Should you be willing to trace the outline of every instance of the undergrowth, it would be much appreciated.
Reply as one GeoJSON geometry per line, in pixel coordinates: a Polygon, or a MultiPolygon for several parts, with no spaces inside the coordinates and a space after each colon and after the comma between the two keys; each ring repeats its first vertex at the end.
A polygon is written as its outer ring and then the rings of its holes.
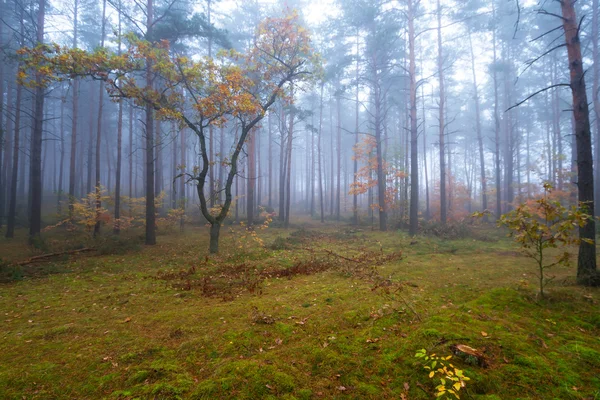
{"type": "MultiPolygon", "coordinates": [[[[310,227],[288,231],[270,228],[259,233],[266,246],[236,248],[232,232],[224,232],[220,257],[205,255],[207,230],[187,226],[185,234],[164,236],[155,247],[133,247],[120,254],[84,254],[55,259],[35,266],[55,272],[0,284],[0,306],[4,312],[0,364],[0,399],[69,399],[73,398],[142,399],[257,399],[261,398],[304,399],[432,399],[439,392],[440,378],[429,379],[415,353],[419,350],[446,357],[452,354],[452,365],[470,380],[458,392],[463,399],[600,399],[600,346],[599,289],[573,286],[574,269],[558,267],[546,299],[537,298],[530,260],[521,256],[507,238],[485,243],[470,237],[454,240],[425,236],[414,238],[398,233],[382,233],[325,224],[317,230],[310,227]],[[455,351],[470,348],[486,362],[475,362],[455,351]],[[286,243],[286,248],[275,250],[269,247],[277,240],[286,243]]],[[[40,253],[14,242],[2,242],[3,257],[9,265],[40,253]]],[[[59,238],[50,236],[45,240],[52,245],[59,238]]]]}

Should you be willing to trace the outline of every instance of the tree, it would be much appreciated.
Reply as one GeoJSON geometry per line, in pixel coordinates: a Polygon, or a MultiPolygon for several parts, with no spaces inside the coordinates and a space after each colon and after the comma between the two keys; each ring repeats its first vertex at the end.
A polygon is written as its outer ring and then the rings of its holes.
{"type": "MultiPolygon", "coordinates": [[[[30,85],[45,85],[53,80],[78,76],[89,76],[103,81],[110,95],[122,98],[132,98],[139,104],[150,108],[159,120],[174,120],[188,127],[197,135],[201,150],[202,164],[197,175],[187,174],[196,184],[202,214],[211,225],[210,253],[217,253],[221,223],[227,217],[232,200],[231,186],[236,175],[238,158],[250,132],[263,118],[266,112],[277,99],[286,95],[286,89],[292,82],[306,80],[318,65],[318,60],[311,54],[309,32],[300,25],[298,15],[293,13],[280,18],[268,18],[258,27],[255,45],[248,54],[244,56],[233,51],[228,52],[217,62],[209,57],[196,62],[186,57],[171,54],[168,40],[155,43],[129,36],[129,49],[120,56],[102,48],[91,53],[57,46],[41,46],[31,49],[25,48],[20,50],[25,64],[21,71],[21,81],[27,81],[24,71],[35,70],[38,75],[44,74],[41,82],[29,82],[30,85]],[[208,157],[206,134],[210,125],[221,125],[231,118],[237,119],[241,128],[241,132],[234,145],[225,186],[225,201],[216,213],[210,211],[204,189],[209,169],[212,165],[208,157]],[[162,84],[160,90],[150,85],[140,86],[136,80],[143,71],[146,76],[160,76],[162,84]],[[185,87],[186,97],[182,93],[180,87],[185,87]],[[190,100],[193,113],[189,111],[190,100]]],[[[146,130],[149,131],[154,119],[146,119],[146,130]]],[[[147,170],[147,185],[152,186],[151,172],[147,170]]],[[[146,141],[153,140],[147,133],[146,141]]],[[[149,151],[148,160],[153,155],[149,151]]]]}
{"type": "Polygon", "coordinates": [[[407,0],[408,10],[408,21],[409,59],[410,99],[410,132],[411,154],[411,188],[410,211],[409,216],[410,220],[409,225],[409,235],[417,235],[418,226],[419,181],[418,166],[418,139],[417,116],[417,93],[416,70],[415,35],[414,21],[415,17],[415,9],[418,5],[420,1],[407,0]]]}
{"type": "MultiPolygon", "coordinates": [[[[560,2],[562,14],[562,24],[564,32],[569,64],[570,80],[570,85],[573,101],[573,114],[575,122],[575,133],[577,152],[577,165],[578,177],[577,182],[579,202],[592,214],[594,210],[594,194],[593,163],[588,103],[579,35],[580,22],[577,20],[573,0],[562,0],[560,2]]],[[[591,219],[579,227],[579,235],[580,239],[578,261],[577,280],[579,284],[596,286],[600,285],[600,277],[597,270],[596,262],[595,221],[591,219]]]]}
{"type": "Polygon", "coordinates": [[[584,227],[593,217],[585,212],[583,208],[572,207],[570,210],[566,208],[558,201],[549,198],[552,188],[551,184],[544,184],[544,197],[520,205],[510,212],[500,217],[498,223],[505,226],[511,231],[511,235],[520,246],[527,256],[533,258],[536,262],[540,294],[544,298],[544,289],[548,281],[546,277],[546,270],[556,265],[568,265],[570,257],[568,246],[577,244],[581,241],[572,236],[572,231],[577,227],[584,227]],[[557,256],[554,262],[547,263],[547,248],[560,248],[562,252],[557,256]]]}
{"type": "MultiPolygon", "coordinates": [[[[42,147],[44,112],[44,103],[45,99],[44,86],[42,85],[43,75],[39,70],[36,75],[34,114],[34,124],[31,137],[30,160],[30,186],[31,190],[29,239],[31,243],[41,232],[42,187],[42,147]]],[[[39,0],[37,14],[37,31],[36,38],[38,45],[43,44],[44,36],[45,12],[46,4],[46,0],[39,0]]]]}
{"type": "Polygon", "coordinates": [[[440,0],[437,0],[437,27],[438,63],[439,95],[439,114],[438,118],[439,126],[439,152],[440,174],[440,219],[442,224],[445,224],[447,220],[447,205],[446,182],[446,166],[445,153],[446,149],[445,142],[445,131],[446,127],[445,114],[445,93],[444,78],[442,38],[442,23],[441,25],[442,12],[440,0]]]}

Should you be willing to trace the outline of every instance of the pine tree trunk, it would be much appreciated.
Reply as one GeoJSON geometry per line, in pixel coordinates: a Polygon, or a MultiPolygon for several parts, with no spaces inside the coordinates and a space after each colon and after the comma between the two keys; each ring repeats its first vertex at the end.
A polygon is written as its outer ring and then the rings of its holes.
{"type": "MultiPolygon", "coordinates": [[[[593,0],[592,5],[592,33],[591,38],[592,46],[593,68],[593,80],[592,97],[595,120],[595,140],[594,169],[595,173],[594,190],[594,199],[600,199],[600,96],[600,60],[599,37],[600,32],[599,25],[599,19],[600,9],[599,0],[593,0]]],[[[600,200],[595,205],[594,216],[600,216],[600,200]]]]}
{"type": "Polygon", "coordinates": [[[410,104],[410,115],[411,167],[410,171],[411,175],[411,192],[409,222],[409,235],[413,236],[417,234],[418,228],[419,183],[418,164],[418,139],[417,116],[417,96],[416,73],[415,37],[414,22],[414,7],[413,0],[408,0],[408,17],[409,53],[410,104]]]}
{"type": "MultiPolygon", "coordinates": [[[[29,241],[31,242],[40,235],[41,229],[42,187],[42,148],[45,94],[42,85],[42,76],[38,73],[36,77],[35,102],[34,109],[34,124],[32,132],[30,154],[30,182],[31,192],[29,241]]],[[[38,7],[36,40],[38,44],[42,44],[44,37],[44,29],[46,0],[39,0],[38,7]]]]}
{"type": "MultiPolygon", "coordinates": [[[[498,90],[496,66],[497,61],[496,48],[496,31],[493,27],[492,37],[493,35],[493,61],[494,65],[493,72],[494,98],[494,118],[495,140],[495,166],[496,188],[496,219],[499,219],[502,213],[501,180],[500,153],[500,119],[498,109],[498,90]]],[[[494,4],[492,1],[493,13],[495,18],[495,11],[494,4]]]]}
{"type": "MultiPolygon", "coordinates": [[[[594,211],[594,189],[592,149],[589,113],[579,35],[579,28],[573,1],[562,1],[561,5],[566,44],[567,48],[570,76],[570,85],[573,97],[573,113],[575,121],[575,134],[577,150],[577,162],[578,178],[577,182],[579,201],[588,211],[594,211]]],[[[582,240],[579,247],[577,278],[578,284],[600,286],[600,277],[596,268],[595,223],[594,219],[590,219],[584,226],[579,228],[579,235],[582,240]]]]}
{"type": "Polygon", "coordinates": [[[324,202],[322,165],[321,142],[322,131],[323,109],[323,97],[324,85],[322,82],[320,92],[320,106],[319,123],[317,145],[318,169],[319,203],[320,201],[320,219],[321,223],[324,223],[324,202]]]}
{"type": "MultiPolygon", "coordinates": [[[[478,87],[475,64],[475,59],[470,30],[468,35],[471,59],[471,65],[473,80],[475,110],[477,139],[479,152],[480,176],[482,207],[483,210],[487,210],[488,206],[487,197],[487,187],[485,165],[483,138],[481,124],[481,118],[478,87]]],[[[488,222],[487,214],[484,214],[484,222],[488,222]]]]}
{"type": "Polygon", "coordinates": [[[437,19],[438,24],[437,31],[438,53],[438,66],[439,92],[439,131],[440,179],[440,220],[442,224],[445,224],[447,220],[447,210],[446,181],[445,146],[445,121],[444,117],[445,107],[444,76],[441,31],[441,11],[440,0],[437,0],[437,19]]]}
{"type": "MultiPolygon", "coordinates": [[[[11,176],[11,182],[9,196],[9,205],[8,212],[6,238],[13,238],[14,234],[16,218],[16,209],[18,185],[19,164],[20,148],[21,114],[23,86],[17,84],[16,91],[15,116],[14,123],[13,154],[13,162],[11,176]]],[[[21,37],[23,37],[23,13],[21,9],[21,37]]],[[[20,68],[20,63],[18,69],[20,68]]]]}
{"type": "MultiPolygon", "coordinates": [[[[146,168],[146,210],[145,245],[156,245],[155,218],[155,206],[154,202],[155,196],[155,179],[154,175],[155,171],[154,160],[154,115],[152,106],[148,103],[145,108],[146,118],[145,124],[146,168]]],[[[146,35],[150,41],[152,38],[153,12],[153,0],[147,0],[147,31],[146,35]]],[[[148,88],[152,88],[153,84],[152,63],[152,59],[146,58],[146,84],[148,88]]]]}

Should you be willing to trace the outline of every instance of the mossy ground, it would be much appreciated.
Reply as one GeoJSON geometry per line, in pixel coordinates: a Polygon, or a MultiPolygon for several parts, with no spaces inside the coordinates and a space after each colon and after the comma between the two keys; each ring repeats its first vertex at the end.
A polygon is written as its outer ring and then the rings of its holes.
{"type": "MultiPolygon", "coordinates": [[[[600,399],[600,290],[574,286],[575,267],[551,270],[556,276],[543,300],[537,297],[533,262],[519,254],[512,242],[493,229],[481,233],[487,240],[466,239],[451,241],[422,237],[413,239],[400,232],[379,233],[330,224],[310,224],[306,229],[269,229],[257,232],[266,247],[262,248],[239,232],[223,232],[221,256],[207,259],[207,229],[190,227],[184,234],[174,233],[159,237],[157,246],[128,248],[118,254],[84,254],[24,268],[1,267],[5,282],[0,285],[0,309],[3,313],[0,347],[0,399],[173,399],[180,398],[203,399],[233,398],[338,399],[425,399],[434,397],[436,383],[429,379],[414,353],[421,347],[441,355],[449,355],[451,344],[465,344],[484,352],[490,364],[485,369],[452,359],[470,378],[462,398],[485,399],[600,399]],[[300,265],[303,260],[313,260],[289,276],[269,272],[300,265]],[[402,251],[403,258],[374,262],[378,256],[402,251]],[[321,270],[313,268],[326,260],[328,267],[321,270]],[[347,261],[363,257],[362,263],[347,261]]],[[[4,261],[24,260],[35,253],[20,238],[0,243],[4,261]]],[[[59,235],[47,240],[50,250],[69,241],[59,235]]]]}

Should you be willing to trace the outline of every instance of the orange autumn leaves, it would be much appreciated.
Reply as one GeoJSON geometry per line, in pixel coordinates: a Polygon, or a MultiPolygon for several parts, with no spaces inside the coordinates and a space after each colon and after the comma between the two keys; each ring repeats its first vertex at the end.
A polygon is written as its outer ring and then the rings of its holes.
{"type": "Polygon", "coordinates": [[[177,121],[181,126],[192,124],[198,126],[221,125],[231,118],[247,117],[251,119],[265,113],[264,106],[272,96],[285,97],[284,83],[310,75],[318,61],[312,54],[310,36],[301,25],[297,14],[292,12],[281,18],[268,18],[258,26],[254,46],[245,54],[240,54],[232,50],[220,52],[216,58],[192,58],[174,54],[168,41],[150,42],[138,38],[132,34],[124,36],[127,49],[120,55],[101,47],[92,52],[53,45],[43,45],[19,50],[22,62],[18,77],[18,82],[31,87],[41,83],[44,87],[56,81],[71,79],[84,76],[103,81],[110,96],[116,99],[129,98],[139,105],[151,104],[156,111],[157,118],[177,121]],[[150,63],[154,84],[147,85],[145,71],[150,63]]]}
{"type": "MultiPolygon", "coordinates": [[[[357,160],[363,165],[358,171],[356,175],[356,181],[350,184],[350,194],[365,194],[369,189],[376,187],[378,183],[377,174],[378,161],[375,155],[376,141],[375,137],[371,136],[365,136],[354,148],[354,154],[353,159],[357,160]]],[[[392,207],[396,206],[395,199],[398,189],[395,183],[398,179],[402,179],[406,177],[406,172],[395,167],[383,159],[383,169],[386,180],[385,203],[387,207],[392,207]]],[[[372,209],[380,208],[378,204],[371,204],[372,209]]]]}

